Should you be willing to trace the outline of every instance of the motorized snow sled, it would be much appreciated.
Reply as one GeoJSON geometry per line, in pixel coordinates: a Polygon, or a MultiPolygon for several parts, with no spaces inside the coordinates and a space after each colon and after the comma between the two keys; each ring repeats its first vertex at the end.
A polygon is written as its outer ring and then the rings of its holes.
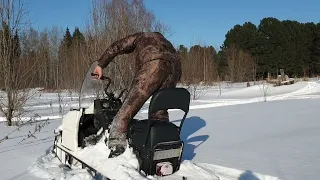
{"type": "MultiPolygon", "coordinates": [[[[140,168],[147,175],[152,175],[163,176],[170,175],[179,170],[184,144],[180,137],[181,128],[189,110],[190,100],[190,94],[188,90],[183,88],[166,88],[160,90],[153,95],[150,102],[148,110],[148,118],[143,120],[133,119],[129,123],[127,136],[129,145],[133,150],[139,162],[140,168]],[[151,114],[159,110],[169,110],[172,109],[178,109],[184,112],[180,125],[178,126],[168,120],[155,120],[151,118],[151,114]]],[[[109,126],[112,122],[113,118],[121,107],[123,101],[121,98],[126,89],[122,90],[117,97],[114,92],[109,92],[109,88],[111,81],[109,77],[104,77],[100,80],[95,80],[92,76],[93,70],[97,64],[93,64],[90,69],[82,85],[79,101],[79,108],[73,108],[63,117],[61,126],[56,134],[53,151],[59,159],[61,163],[70,167],[72,166],[74,160],[81,163],[83,168],[86,167],[95,172],[100,173],[89,163],[84,161],[81,157],[77,156],[77,152],[90,145],[90,138],[93,136],[96,142],[102,135],[109,130],[109,126]]]]}

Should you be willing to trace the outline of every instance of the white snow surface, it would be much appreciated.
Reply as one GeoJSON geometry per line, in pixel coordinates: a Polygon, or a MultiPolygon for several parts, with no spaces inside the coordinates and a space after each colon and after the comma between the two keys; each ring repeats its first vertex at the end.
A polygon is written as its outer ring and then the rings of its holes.
{"type": "MultiPolygon", "coordinates": [[[[183,161],[179,170],[174,175],[160,178],[161,179],[181,179],[184,175],[189,180],[193,179],[247,180],[299,180],[304,179],[308,180],[318,179],[320,170],[320,124],[318,116],[318,110],[320,106],[320,82],[316,80],[298,82],[292,85],[276,87],[257,85],[247,87],[243,84],[224,84],[221,89],[221,95],[217,86],[206,87],[198,92],[201,96],[196,100],[192,100],[189,113],[182,128],[181,137],[185,143],[185,149],[183,155],[183,161]],[[264,103],[263,91],[267,96],[264,103]]],[[[0,123],[0,161],[3,165],[0,171],[0,179],[10,179],[14,180],[27,179],[66,179],[70,180],[81,179],[99,179],[99,177],[94,177],[85,170],[79,167],[72,170],[60,165],[59,160],[50,152],[53,144],[54,132],[61,125],[61,118],[72,107],[78,105],[76,95],[64,94],[60,107],[56,93],[47,93],[39,91],[37,95],[24,106],[28,111],[23,120],[28,120],[36,114],[36,119],[45,121],[30,122],[19,128],[15,127],[7,127],[4,122],[0,123]],[[33,133],[37,124],[43,126],[40,132],[33,133]],[[28,136],[30,132],[35,136],[28,136]]],[[[88,147],[80,151],[78,155],[92,163],[101,173],[106,174],[112,179],[157,179],[154,177],[147,177],[137,171],[138,163],[131,149],[127,148],[124,154],[116,158],[108,159],[109,150],[102,140],[95,146],[88,147]]],[[[183,113],[179,111],[170,111],[171,122],[179,123],[183,113]]],[[[148,101],[136,117],[145,119],[148,106],[148,101]]]]}

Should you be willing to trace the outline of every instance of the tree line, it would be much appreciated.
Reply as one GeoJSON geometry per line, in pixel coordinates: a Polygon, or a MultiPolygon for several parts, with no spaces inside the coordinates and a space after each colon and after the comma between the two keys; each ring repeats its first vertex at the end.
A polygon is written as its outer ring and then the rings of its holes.
{"type": "Polygon", "coordinates": [[[188,82],[194,80],[197,82],[216,81],[227,80],[225,81],[240,82],[251,81],[259,79],[265,79],[269,73],[275,78],[280,72],[281,68],[290,77],[309,77],[318,76],[320,72],[320,23],[315,23],[311,22],[303,23],[291,20],[285,20],[281,21],[276,18],[270,17],[262,19],[257,26],[250,22],[246,22],[242,25],[237,24],[226,33],[224,42],[219,50],[209,47],[213,51],[208,51],[210,60],[210,64],[205,71],[210,73],[210,79],[203,76],[205,70],[203,65],[209,59],[202,56],[208,47],[196,45],[192,46],[189,51],[182,44],[178,49],[181,55],[184,65],[183,69],[185,75],[182,80],[188,82]]]}
{"type": "MultiPolygon", "coordinates": [[[[96,0],[92,1],[92,11],[89,15],[89,20],[85,22],[85,27],[80,31],[79,27],[71,31],[68,27],[65,31],[57,25],[40,31],[33,28],[29,22],[27,15],[27,10],[23,7],[22,1],[8,0],[0,0],[0,111],[0,116],[5,116],[7,120],[7,124],[11,126],[11,121],[13,117],[20,117],[23,112],[23,106],[30,97],[30,88],[39,87],[59,91],[63,89],[73,90],[79,92],[81,84],[86,72],[93,61],[98,59],[108,46],[114,41],[127,35],[140,31],[156,31],[165,34],[168,32],[168,28],[154,16],[155,15],[146,8],[142,0],[96,0]]],[[[132,55],[124,55],[115,59],[116,64],[111,64],[105,70],[105,74],[112,78],[117,86],[125,87],[129,86],[134,72],[134,64],[132,55]],[[121,70],[121,76],[117,73],[121,70]]]]}
{"type": "MultiPolygon", "coordinates": [[[[79,85],[92,61],[97,60],[110,43],[136,31],[159,31],[165,34],[169,32],[165,24],[159,22],[152,13],[146,9],[142,0],[134,0],[104,1],[100,0],[92,2],[93,11],[90,19],[83,30],[76,28],[72,31],[68,28],[64,30],[56,26],[39,32],[31,27],[22,29],[10,27],[10,19],[2,18],[0,48],[3,50],[1,56],[0,86],[2,89],[11,84],[9,79],[20,79],[15,88],[30,87],[38,87],[72,89],[79,89],[79,85]]],[[[180,82],[185,83],[213,82],[224,80],[236,82],[249,81],[264,77],[269,73],[277,75],[280,69],[284,69],[289,76],[314,76],[320,73],[320,23],[301,23],[289,20],[281,21],[275,18],[268,17],[261,20],[258,26],[248,21],[242,25],[237,24],[226,33],[224,42],[219,50],[211,46],[202,46],[198,44],[191,46],[189,50],[183,45],[178,46],[177,51],[181,54],[183,74],[180,82]]],[[[133,77],[134,64],[132,55],[125,55],[115,59],[116,64],[110,64],[106,71],[120,85],[128,85],[133,77]],[[121,78],[119,75],[121,69],[121,78]]]]}
{"type": "MultiPolygon", "coordinates": [[[[1,73],[0,84],[1,89],[7,90],[8,86],[7,79],[12,79],[12,74],[6,72],[11,70],[17,78],[23,79],[22,83],[18,83],[20,87],[14,87],[15,89],[39,87],[58,89],[78,89],[81,82],[86,72],[93,61],[98,59],[108,46],[112,42],[129,34],[141,31],[157,31],[165,34],[167,31],[167,27],[157,19],[153,13],[146,9],[142,0],[100,0],[92,1],[92,12],[89,20],[85,22],[85,27],[81,30],[77,27],[71,31],[68,27],[64,30],[58,26],[54,26],[40,31],[35,29],[30,25],[26,25],[22,4],[15,9],[10,8],[18,5],[14,0],[5,1],[1,0],[0,14],[2,15],[0,30],[0,44],[1,52],[0,62],[1,66],[0,73],[1,73]],[[15,50],[19,48],[19,52],[15,50]],[[16,23],[15,26],[12,22],[16,23]]],[[[115,59],[116,65],[110,64],[106,71],[106,73],[116,80],[114,81],[121,82],[116,73],[120,68],[123,74],[122,84],[129,83],[133,72],[132,70],[134,65],[132,55],[124,55],[115,59]]]]}
{"type": "Polygon", "coordinates": [[[220,60],[229,65],[230,57],[233,53],[233,51],[242,51],[248,53],[247,61],[238,68],[254,63],[254,76],[250,77],[266,77],[268,72],[274,75],[279,74],[279,70],[283,69],[288,76],[294,77],[317,76],[320,72],[320,23],[316,24],[312,22],[303,23],[291,20],[285,20],[281,21],[272,17],[262,18],[259,25],[257,26],[250,22],[247,22],[242,25],[235,25],[231,30],[226,33],[226,38],[220,52],[219,52],[222,58],[220,60]]]}

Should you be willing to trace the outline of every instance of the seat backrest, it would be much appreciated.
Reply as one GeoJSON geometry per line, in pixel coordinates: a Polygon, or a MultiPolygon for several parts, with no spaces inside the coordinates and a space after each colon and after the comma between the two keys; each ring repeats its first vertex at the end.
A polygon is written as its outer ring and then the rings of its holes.
{"type": "Polygon", "coordinates": [[[149,107],[149,111],[148,113],[150,119],[151,114],[159,110],[178,109],[182,110],[187,114],[189,110],[190,100],[190,93],[187,89],[183,88],[165,88],[158,91],[152,96],[149,107]]]}

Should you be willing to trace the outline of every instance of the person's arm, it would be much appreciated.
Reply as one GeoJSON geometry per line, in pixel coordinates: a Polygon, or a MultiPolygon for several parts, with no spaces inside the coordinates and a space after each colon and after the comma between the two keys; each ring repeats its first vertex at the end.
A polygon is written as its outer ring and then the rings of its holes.
{"type": "Polygon", "coordinates": [[[116,41],[109,46],[99,59],[98,61],[98,65],[102,68],[104,68],[108,66],[108,65],[117,55],[126,54],[133,52],[135,48],[135,42],[136,38],[140,36],[143,33],[136,33],[116,41]]]}

